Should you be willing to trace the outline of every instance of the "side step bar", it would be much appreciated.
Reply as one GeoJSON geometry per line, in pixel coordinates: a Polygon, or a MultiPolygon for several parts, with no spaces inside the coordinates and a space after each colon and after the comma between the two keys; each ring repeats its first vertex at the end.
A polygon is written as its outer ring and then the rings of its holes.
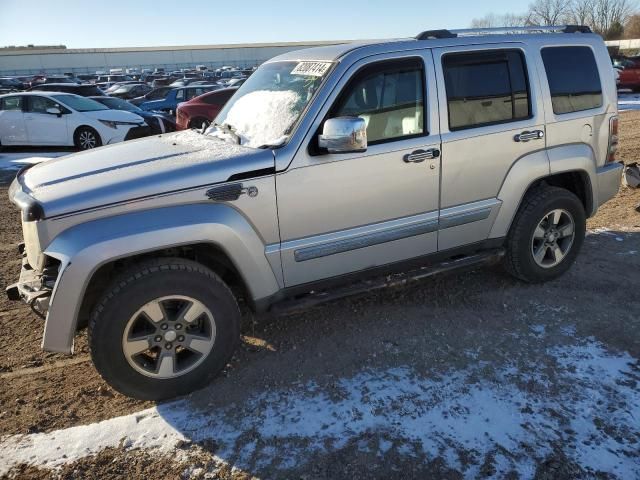
{"type": "Polygon", "coordinates": [[[498,263],[505,253],[503,247],[471,255],[456,257],[431,265],[418,268],[401,273],[377,277],[348,284],[338,288],[309,293],[291,299],[287,299],[274,304],[270,308],[269,313],[275,315],[282,315],[296,313],[317,305],[346,297],[388,288],[403,286],[438,274],[454,270],[466,270],[482,265],[498,263]]]}

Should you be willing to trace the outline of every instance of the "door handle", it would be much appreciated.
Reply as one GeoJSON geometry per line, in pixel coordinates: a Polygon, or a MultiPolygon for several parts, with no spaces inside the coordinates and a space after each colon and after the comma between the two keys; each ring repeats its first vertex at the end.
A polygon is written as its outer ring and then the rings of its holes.
{"type": "Polygon", "coordinates": [[[544,138],[544,132],[541,130],[535,130],[531,131],[524,131],[514,136],[514,142],[527,142],[531,140],[536,140],[544,138]]]}
{"type": "Polygon", "coordinates": [[[405,163],[419,163],[425,161],[423,160],[438,158],[440,155],[440,150],[436,148],[425,150],[417,150],[411,153],[404,156],[403,159],[405,163]]]}

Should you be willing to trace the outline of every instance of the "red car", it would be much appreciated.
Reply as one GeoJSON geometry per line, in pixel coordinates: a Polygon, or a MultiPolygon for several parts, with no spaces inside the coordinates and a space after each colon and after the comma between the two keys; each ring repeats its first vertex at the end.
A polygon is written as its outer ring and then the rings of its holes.
{"type": "Polygon", "coordinates": [[[636,59],[630,59],[623,64],[624,66],[622,70],[619,70],[619,76],[617,80],[617,84],[618,88],[632,89],[635,92],[640,92],[640,60],[636,59]]]}
{"type": "Polygon", "coordinates": [[[176,116],[176,130],[182,130],[196,128],[208,127],[213,120],[238,88],[226,88],[206,93],[178,105],[176,116]]]}

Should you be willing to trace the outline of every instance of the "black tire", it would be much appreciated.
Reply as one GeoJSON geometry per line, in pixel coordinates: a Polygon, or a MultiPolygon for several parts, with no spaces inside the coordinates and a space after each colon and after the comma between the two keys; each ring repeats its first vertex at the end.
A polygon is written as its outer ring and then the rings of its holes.
{"type": "Polygon", "coordinates": [[[574,262],[583,244],[586,231],[586,217],[583,204],[575,194],[563,188],[544,185],[527,192],[511,226],[506,242],[506,252],[503,263],[507,271],[515,277],[529,283],[538,283],[548,281],[558,277],[565,273],[574,262]],[[532,247],[534,233],[540,221],[550,212],[557,209],[562,209],[570,213],[573,219],[575,235],[564,257],[557,265],[546,268],[539,265],[534,258],[532,247]]]}
{"type": "Polygon", "coordinates": [[[164,258],[143,262],[130,268],[114,282],[93,310],[89,324],[89,342],[92,359],[96,368],[105,381],[124,395],[143,400],[162,400],[186,394],[204,386],[226,366],[239,342],[240,334],[240,312],[235,298],[225,283],[211,270],[193,261],[177,258],[164,258]],[[214,318],[216,333],[212,349],[200,364],[192,370],[173,378],[152,378],[139,372],[131,366],[124,353],[123,337],[127,323],[139,308],[152,300],[170,295],[185,295],[196,299],[209,309],[214,318]]]}
{"type": "Polygon", "coordinates": [[[190,127],[191,129],[206,130],[209,126],[211,122],[205,118],[197,118],[190,121],[190,127]]]}
{"type": "Polygon", "coordinates": [[[90,127],[84,126],[77,129],[74,134],[74,143],[75,147],[79,150],[86,150],[99,147],[103,144],[100,136],[96,130],[90,127]]]}

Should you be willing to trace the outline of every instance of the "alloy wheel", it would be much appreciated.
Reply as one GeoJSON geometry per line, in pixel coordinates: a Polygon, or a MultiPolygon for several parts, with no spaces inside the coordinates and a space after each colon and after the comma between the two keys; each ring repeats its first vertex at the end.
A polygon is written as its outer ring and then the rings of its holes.
{"type": "Polygon", "coordinates": [[[575,222],[572,216],[567,210],[561,209],[554,209],[543,217],[538,224],[534,231],[531,243],[531,252],[537,265],[543,268],[551,268],[556,266],[562,262],[570,250],[573,244],[575,236],[575,222]]]}
{"type": "Polygon", "coordinates": [[[128,363],[138,372],[149,377],[166,379],[178,377],[194,369],[204,361],[212,350],[216,336],[216,325],[211,311],[201,302],[194,298],[176,295],[158,298],[149,302],[140,308],[129,320],[125,328],[122,340],[122,349],[128,363]]]}

